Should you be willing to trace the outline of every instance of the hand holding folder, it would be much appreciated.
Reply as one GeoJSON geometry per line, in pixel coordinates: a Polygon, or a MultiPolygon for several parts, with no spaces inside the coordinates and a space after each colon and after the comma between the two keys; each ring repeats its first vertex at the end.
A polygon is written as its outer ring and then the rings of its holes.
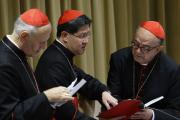
{"type": "Polygon", "coordinates": [[[132,99],[123,100],[119,102],[117,106],[113,107],[110,109],[106,111],[102,112],[98,115],[99,118],[103,118],[108,119],[118,117],[123,117],[120,119],[116,119],[119,120],[127,120],[130,116],[139,111],[145,107],[147,107],[156,102],[164,98],[162,95],[161,97],[159,97],[148,102],[149,103],[143,104],[144,103],[140,100],[132,99]]]}

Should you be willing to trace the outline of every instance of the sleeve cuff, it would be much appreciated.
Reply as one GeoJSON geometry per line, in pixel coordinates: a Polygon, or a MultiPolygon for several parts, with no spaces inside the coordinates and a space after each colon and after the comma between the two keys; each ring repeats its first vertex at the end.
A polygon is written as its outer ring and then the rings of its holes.
{"type": "Polygon", "coordinates": [[[152,119],[150,120],[155,120],[155,117],[154,110],[152,110],[153,112],[152,119]]]}

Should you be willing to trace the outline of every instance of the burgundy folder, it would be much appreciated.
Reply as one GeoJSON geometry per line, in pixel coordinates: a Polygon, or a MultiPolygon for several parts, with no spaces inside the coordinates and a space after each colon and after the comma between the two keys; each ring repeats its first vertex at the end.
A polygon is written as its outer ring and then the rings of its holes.
{"type": "Polygon", "coordinates": [[[129,117],[136,112],[140,111],[142,107],[143,104],[142,101],[133,99],[132,100],[126,99],[128,100],[123,100],[118,103],[119,104],[106,111],[101,112],[98,116],[98,117],[103,118],[107,118],[105,119],[109,118],[120,117],[118,116],[126,117],[123,120],[129,119],[127,118],[129,117]]]}

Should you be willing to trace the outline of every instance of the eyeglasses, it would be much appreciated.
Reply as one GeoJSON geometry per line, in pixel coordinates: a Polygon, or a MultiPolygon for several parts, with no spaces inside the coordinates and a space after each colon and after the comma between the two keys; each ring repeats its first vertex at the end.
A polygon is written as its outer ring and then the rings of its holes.
{"type": "Polygon", "coordinates": [[[85,32],[83,33],[82,33],[78,35],[73,34],[69,33],[71,35],[80,39],[82,39],[89,38],[91,34],[90,32],[85,32]]]}
{"type": "Polygon", "coordinates": [[[139,48],[140,49],[142,53],[147,53],[154,49],[155,48],[159,47],[161,45],[159,45],[152,47],[151,47],[147,45],[143,45],[136,41],[133,41],[132,40],[131,45],[134,49],[138,49],[139,48]]]}

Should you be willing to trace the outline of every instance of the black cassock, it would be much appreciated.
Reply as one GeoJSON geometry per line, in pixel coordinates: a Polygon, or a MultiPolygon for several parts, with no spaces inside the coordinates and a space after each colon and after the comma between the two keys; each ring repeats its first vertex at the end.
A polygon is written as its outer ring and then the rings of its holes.
{"type": "Polygon", "coordinates": [[[0,43],[0,120],[50,120],[52,113],[52,109],[46,97],[43,93],[38,93],[38,88],[37,88],[35,80],[34,80],[32,71],[29,68],[26,58],[25,54],[12,43],[8,39],[7,37],[4,37],[2,41],[0,43]]]}
{"type": "MultiPolygon", "coordinates": [[[[41,90],[49,89],[50,88],[61,85],[66,87],[70,85],[72,81],[74,81],[77,76],[78,80],[78,81],[83,78],[88,82],[79,90],[79,93],[83,95],[92,100],[97,100],[101,101],[102,97],[102,92],[107,90],[106,86],[102,84],[96,79],[89,75],[85,73],[79,68],[72,63],[73,57],[74,56],[69,50],[62,46],[56,39],[44,53],[41,57],[35,71],[36,75],[39,80],[39,85],[40,85],[41,90]],[[44,80],[42,81],[40,81],[40,80],[44,80]]],[[[58,120],[70,120],[72,119],[74,115],[75,109],[72,103],[73,102],[69,102],[58,108],[57,117],[58,120]]],[[[88,120],[93,119],[78,111],[75,117],[76,120],[88,120]]]]}
{"type": "MultiPolygon", "coordinates": [[[[142,96],[140,96],[140,99],[145,103],[150,101],[151,100],[164,95],[164,99],[150,106],[154,111],[155,115],[155,120],[176,120],[180,119],[180,71],[179,66],[166,55],[164,53],[160,53],[153,61],[157,62],[149,76],[143,87],[142,96]]],[[[107,84],[113,96],[117,97],[119,99],[132,99],[136,96],[137,92],[137,87],[133,77],[134,67],[133,69],[134,63],[131,46],[130,47],[119,50],[111,55],[110,64],[110,69],[109,71],[107,84]]],[[[139,74],[136,74],[136,76],[139,76],[140,72],[139,74]]],[[[137,67],[137,65],[134,66],[137,67]]]]}

